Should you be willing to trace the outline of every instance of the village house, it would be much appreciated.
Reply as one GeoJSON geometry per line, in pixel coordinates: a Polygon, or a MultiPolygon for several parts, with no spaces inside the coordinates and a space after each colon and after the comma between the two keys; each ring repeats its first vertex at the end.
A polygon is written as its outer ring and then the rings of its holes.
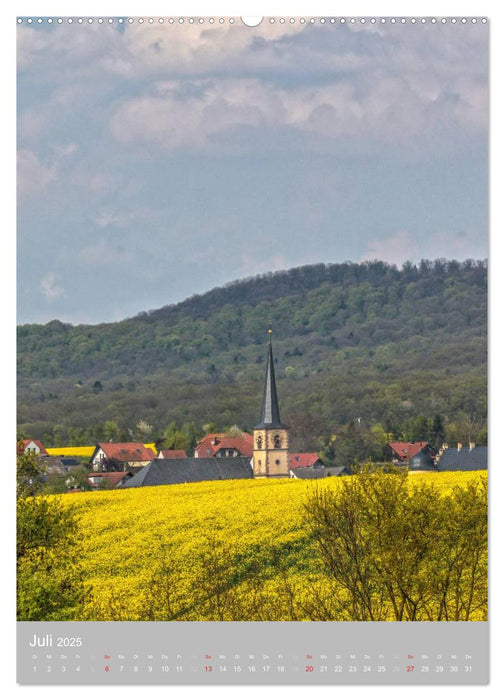
{"type": "Polygon", "coordinates": [[[42,457],[39,461],[46,474],[58,474],[62,476],[69,473],[76,468],[82,465],[82,463],[78,458],[74,457],[54,456],[49,455],[46,457],[42,457]]]}
{"type": "Polygon", "coordinates": [[[168,449],[164,449],[159,451],[158,456],[159,459],[186,459],[188,454],[183,450],[168,449]]]}
{"type": "Polygon", "coordinates": [[[90,463],[94,472],[115,471],[124,471],[128,469],[139,469],[148,465],[156,456],[155,452],[150,448],[145,447],[142,443],[135,442],[121,443],[104,442],[97,444],[90,460],[90,463]]]}
{"type": "Polygon", "coordinates": [[[436,466],[434,458],[429,451],[424,449],[421,449],[411,457],[409,461],[409,469],[415,471],[429,471],[436,470],[436,466]]]}
{"type": "Polygon", "coordinates": [[[466,471],[487,469],[488,453],[488,448],[485,446],[476,446],[474,442],[470,442],[468,447],[464,448],[462,443],[458,443],[456,448],[449,448],[448,444],[444,443],[437,454],[433,457],[427,450],[420,450],[410,459],[409,466],[410,470],[417,471],[466,471]]]}
{"type": "Polygon", "coordinates": [[[436,453],[436,451],[427,441],[413,442],[407,442],[395,441],[393,442],[388,442],[383,449],[384,456],[384,460],[397,464],[409,464],[410,460],[421,450],[433,457],[436,453]]]}
{"type": "Polygon", "coordinates": [[[124,471],[120,472],[91,472],[88,476],[89,483],[96,489],[102,487],[110,489],[117,488],[124,485],[126,482],[134,476],[133,471],[124,471]]]}
{"type": "Polygon", "coordinates": [[[22,451],[25,454],[33,454],[39,456],[48,456],[48,452],[46,450],[44,446],[39,440],[27,439],[23,440],[22,451]]]}
{"type": "Polygon", "coordinates": [[[300,468],[308,468],[312,467],[314,468],[321,467],[325,466],[318,454],[313,452],[314,453],[289,453],[289,470],[300,468]]]}

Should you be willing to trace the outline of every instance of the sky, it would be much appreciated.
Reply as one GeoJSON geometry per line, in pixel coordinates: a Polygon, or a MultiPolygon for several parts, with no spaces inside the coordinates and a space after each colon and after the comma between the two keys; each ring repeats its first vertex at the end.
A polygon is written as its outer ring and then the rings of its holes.
{"type": "Polygon", "coordinates": [[[75,324],[117,321],[251,275],[313,263],[380,259],[397,265],[426,258],[486,258],[488,254],[488,25],[481,23],[356,23],[264,22],[253,28],[236,23],[138,22],[18,24],[18,197],[17,274],[19,323],[44,323],[55,318],[75,324]]]}

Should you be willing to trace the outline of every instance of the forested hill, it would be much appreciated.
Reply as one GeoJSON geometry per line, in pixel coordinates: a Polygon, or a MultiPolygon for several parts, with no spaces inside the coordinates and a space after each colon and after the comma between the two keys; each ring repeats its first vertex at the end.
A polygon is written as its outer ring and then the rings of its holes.
{"type": "Polygon", "coordinates": [[[281,406],[286,418],[304,413],[319,416],[327,429],[358,416],[368,420],[401,421],[406,415],[440,413],[449,421],[461,412],[483,418],[486,408],[486,321],[487,275],[486,262],[440,260],[396,268],[381,262],[312,265],[250,278],[117,323],[73,326],[56,321],[43,325],[21,325],[18,329],[19,422],[24,431],[41,438],[52,426],[89,425],[112,419],[126,428],[142,419],[162,429],[170,420],[251,426],[257,419],[263,377],[268,321],[272,320],[281,406]]]}

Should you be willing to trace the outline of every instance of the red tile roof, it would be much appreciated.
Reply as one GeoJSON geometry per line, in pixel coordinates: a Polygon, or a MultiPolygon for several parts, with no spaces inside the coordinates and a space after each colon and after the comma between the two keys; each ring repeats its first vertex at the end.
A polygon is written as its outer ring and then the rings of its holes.
{"type": "Polygon", "coordinates": [[[39,448],[40,452],[40,454],[44,455],[48,454],[45,448],[42,443],[38,440],[34,439],[27,439],[23,440],[23,447],[25,451],[27,447],[30,443],[33,443],[39,448]]]}
{"type": "Polygon", "coordinates": [[[99,485],[92,482],[90,478],[96,476],[101,477],[106,480],[111,488],[113,488],[128,474],[132,474],[132,472],[123,471],[121,472],[90,472],[88,475],[88,479],[95,488],[99,485]]]}
{"type": "Polygon", "coordinates": [[[428,442],[424,441],[422,442],[417,442],[413,443],[407,442],[391,442],[387,443],[390,448],[394,451],[399,459],[406,461],[410,459],[415,455],[422,449],[428,445],[428,442]]]}
{"type": "Polygon", "coordinates": [[[158,458],[165,459],[178,459],[187,458],[187,453],[183,450],[175,450],[161,450],[159,453],[158,458]]]}
{"type": "Polygon", "coordinates": [[[199,442],[195,449],[195,454],[200,458],[214,457],[220,449],[236,449],[242,457],[251,457],[253,453],[253,440],[252,435],[245,433],[239,437],[229,437],[224,434],[208,434],[199,442]]]}
{"type": "Polygon", "coordinates": [[[156,458],[155,452],[150,448],[146,448],[143,444],[138,442],[122,443],[109,443],[105,442],[97,444],[97,448],[101,448],[108,459],[124,462],[137,462],[150,461],[156,458]]]}
{"type": "Polygon", "coordinates": [[[289,468],[291,469],[296,468],[309,467],[316,463],[319,459],[318,453],[291,453],[288,455],[289,461],[289,468]]]}

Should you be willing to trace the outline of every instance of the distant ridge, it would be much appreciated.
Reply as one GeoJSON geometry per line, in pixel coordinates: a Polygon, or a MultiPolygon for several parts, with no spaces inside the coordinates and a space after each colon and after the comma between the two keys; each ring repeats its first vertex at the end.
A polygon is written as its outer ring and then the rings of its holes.
{"type": "Polygon", "coordinates": [[[366,420],[402,420],[410,413],[442,413],[448,421],[462,413],[486,421],[487,285],[487,261],[436,260],[404,265],[400,270],[383,262],[316,264],[248,278],[115,323],[74,326],[55,321],[43,325],[29,324],[18,326],[18,421],[28,435],[42,439],[45,429],[113,420],[128,426],[141,419],[159,426],[174,421],[249,426],[257,424],[266,351],[268,319],[274,326],[275,363],[282,419],[290,423],[294,413],[314,415],[328,427],[359,416],[366,420]]]}

